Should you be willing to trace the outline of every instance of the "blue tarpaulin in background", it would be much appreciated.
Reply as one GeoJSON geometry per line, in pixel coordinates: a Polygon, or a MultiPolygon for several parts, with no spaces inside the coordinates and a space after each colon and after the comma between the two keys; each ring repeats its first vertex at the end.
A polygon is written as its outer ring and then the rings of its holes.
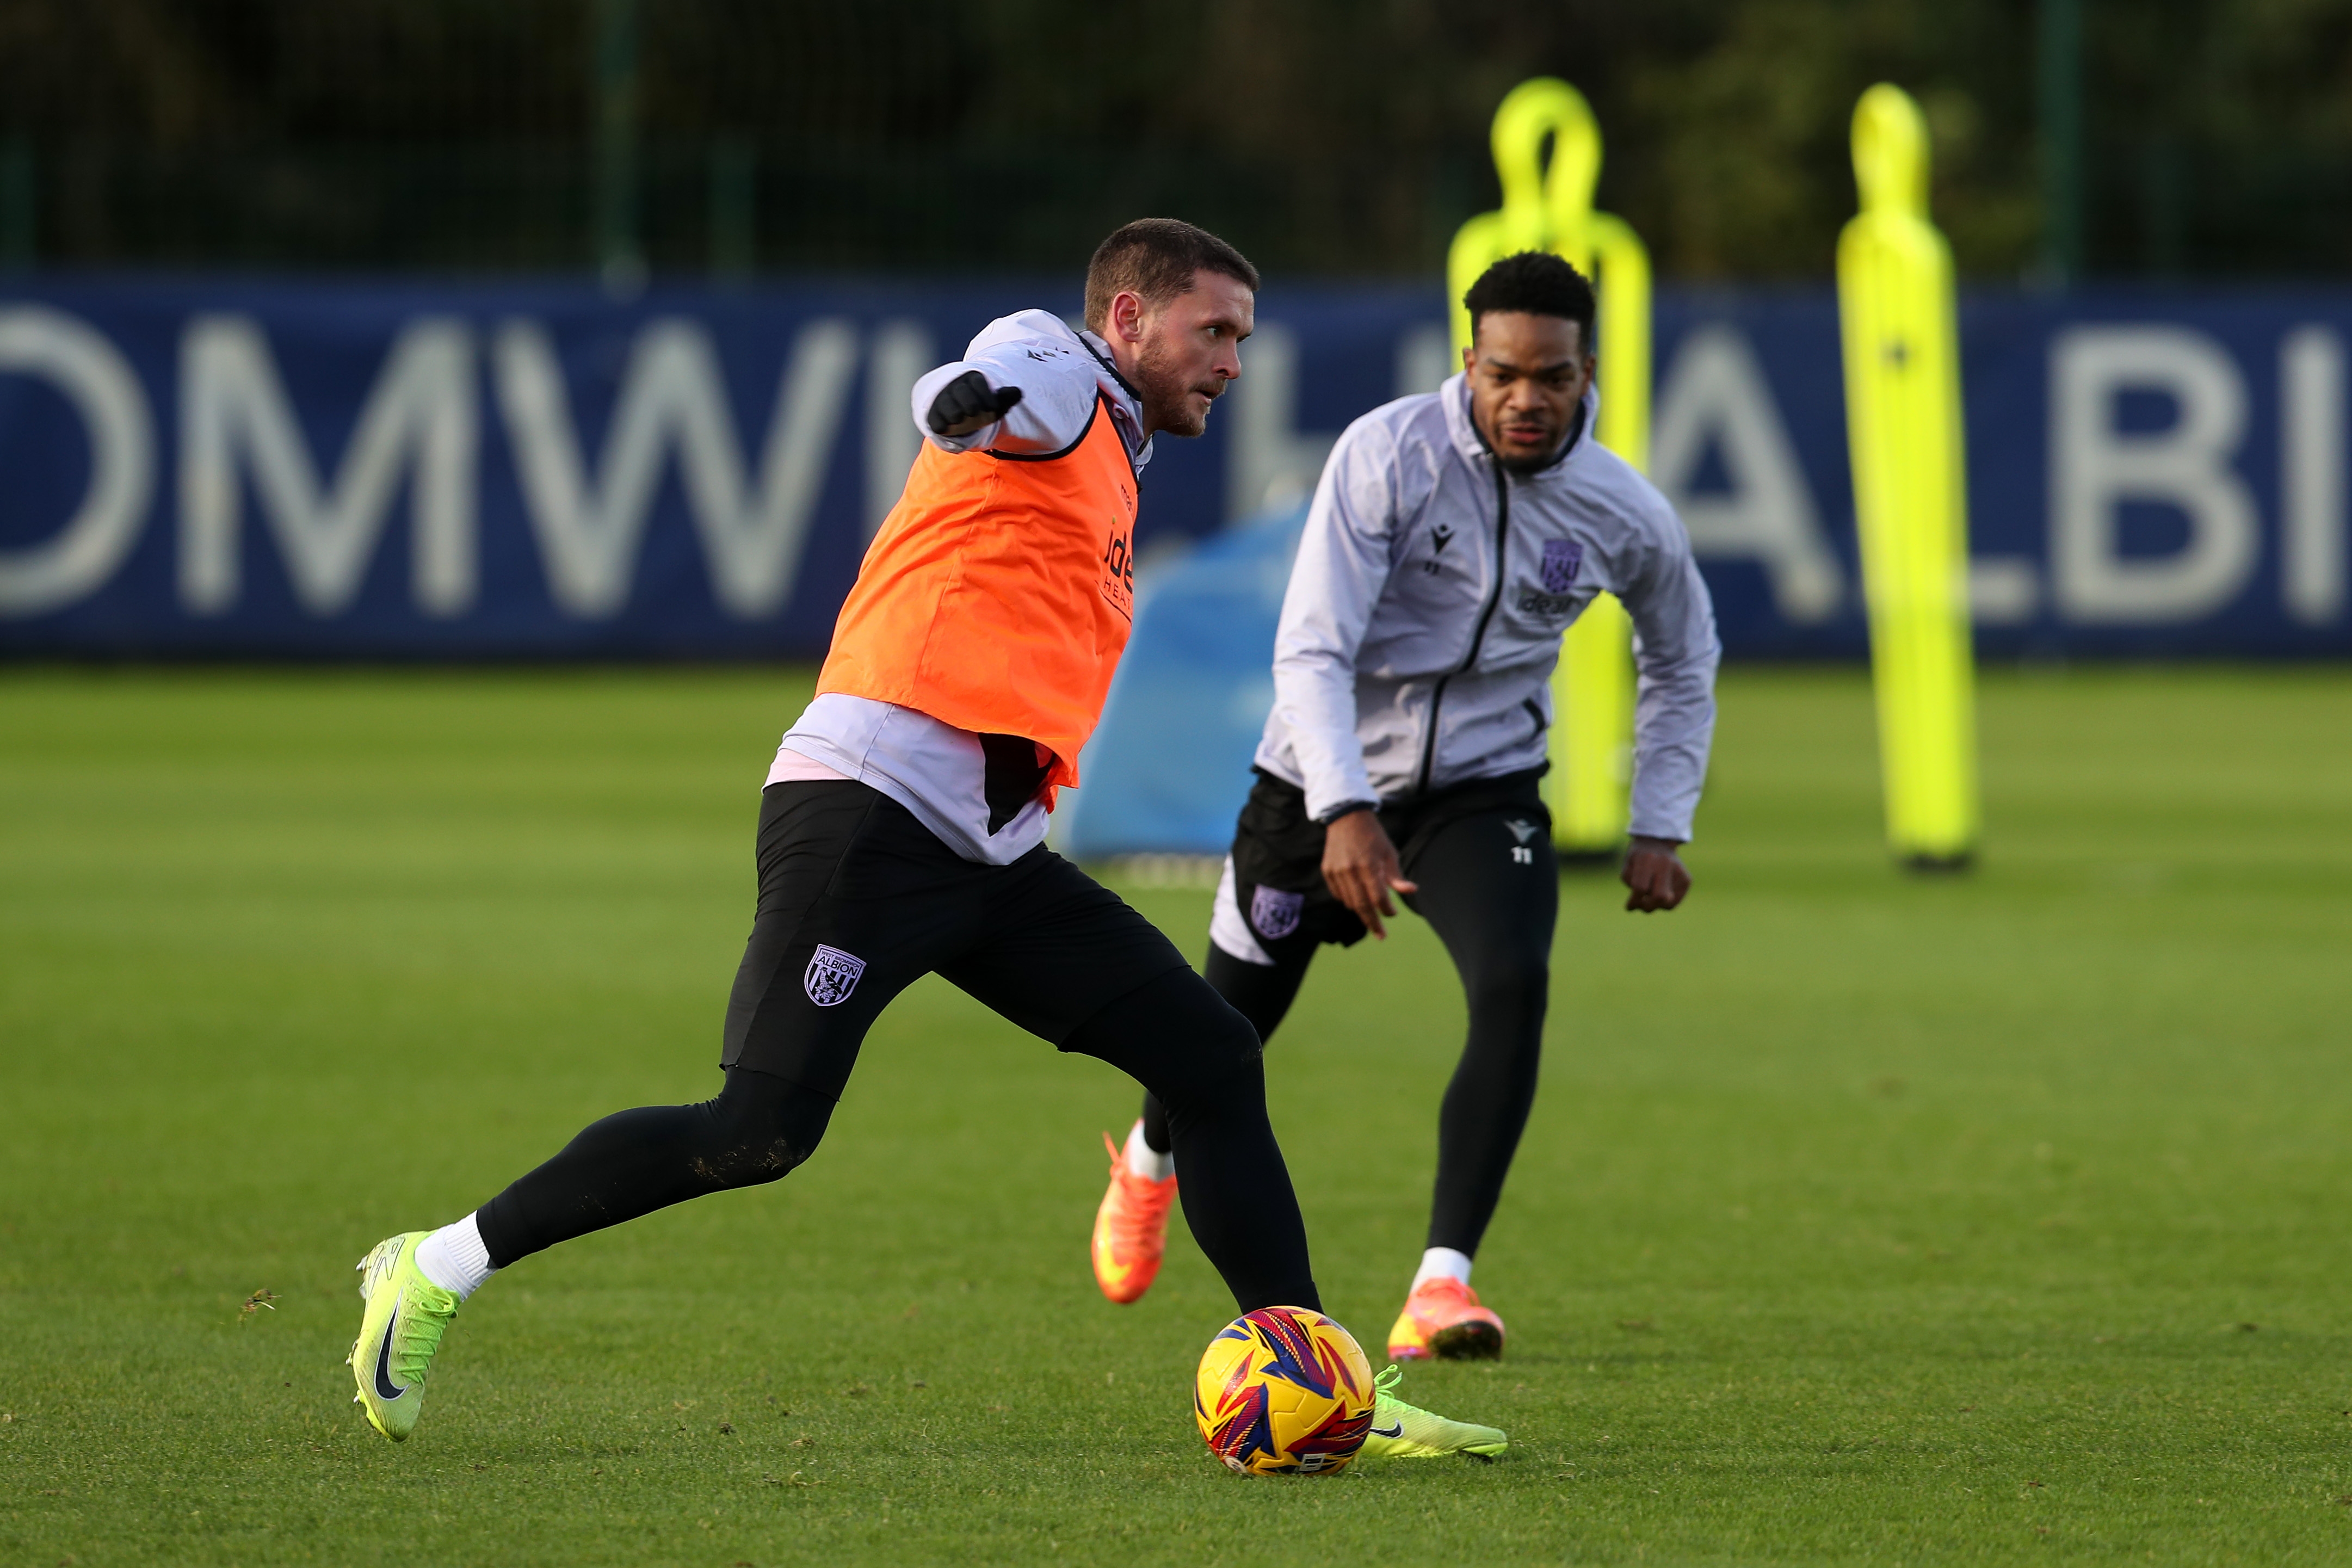
{"type": "Polygon", "coordinates": [[[1062,797],[1070,818],[1055,835],[1066,852],[1087,859],[1144,853],[1221,854],[1231,839],[1236,813],[1248,788],[1250,764],[1274,697],[1270,668],[1280,606],[1305,514],[1304,504],[1247,521],[1156,574],[1139,606],[1133,634],[1096,734],[1082,757],[1083,787],[1062,797]]]}

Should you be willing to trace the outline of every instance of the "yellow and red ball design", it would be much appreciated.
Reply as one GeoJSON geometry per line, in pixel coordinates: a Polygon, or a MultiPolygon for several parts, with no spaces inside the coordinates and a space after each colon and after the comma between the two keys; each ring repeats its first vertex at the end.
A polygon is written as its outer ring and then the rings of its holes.
{"type": "Polygon", "coordinates": [[[1199,1427],[1211,1452],[1237,1472],[1257,1475],[1328,1474],[1346,1467],[1360,1447],[1373,1422],[1375,1397],[1371,1373],[1362,1351],[1343,1326],[1318,1312],[1296,1307],[1270,1307],[1251,1312],[1229,1323],[1211,1342],[1196,1373],[1195,1409],[1199,1427]]]}

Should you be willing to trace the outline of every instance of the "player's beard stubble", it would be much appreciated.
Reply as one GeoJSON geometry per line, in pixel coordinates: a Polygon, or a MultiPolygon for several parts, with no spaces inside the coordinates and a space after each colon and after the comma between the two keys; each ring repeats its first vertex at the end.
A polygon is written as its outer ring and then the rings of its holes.
{"type": "Polygon", "coordinates": [[[1135,376],[1148,426],[1181,437],[1197,437],[1206,430],[1207,403],[1196,402],[1196,397],[1213,401],[1228,384],[1223,377],[1207,374],[1195,383],[1176,362],[1177,356],[1164,339],[1155,337],[1142,344],[1135,376]]]}

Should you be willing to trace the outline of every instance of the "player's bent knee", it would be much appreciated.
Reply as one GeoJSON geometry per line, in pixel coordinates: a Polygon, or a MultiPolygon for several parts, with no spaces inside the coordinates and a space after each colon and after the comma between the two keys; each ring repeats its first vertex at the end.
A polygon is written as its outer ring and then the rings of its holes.
{"type": "Polygon", "coordinates": [[[1220,998],[1214,998],[1215,1006],[1204,1009],[1200,1026],[1202,1054],[1206,1059],[1230,1070],[1255,1069],[1263,1059],[1264,1048],[1258,1034],[1246,1017],[1220,998]]]}
{"type": "Polygon", "coordinates": [[[695,1160],[697,1173],[719,1189],[769,1184],[782,1179],[813,1156],[826,1130],[835,1103],[831,1099],[784,1079],[738,1068],[730,1071],[726,1090],[711,1104],[716,1126],[712,1147],[695,1160]]]}
{"type": "Polygon", "coordinates": [[[1531,1006],[1540,1014],[1548,1000],[1549,985],[1549,963],[1538,959],[1505,957],[1480,967],[1475,974],[1465,978],[1466,999],[1473,1009],[1523,1010],[1531,1006]]]}
{"type": "Polygon", "coordinates": [[[1187,969],[1171,972],[1104,1009],[1065,1042],[1064,1048],[1098,1057],[1135,1077],[1180,1121],[1228,1101],[1263,1100],[1262,1046],[1251,1023],[1194,973],[1187,969]]]}
{"type": "Polygon", "coordinates": [[[1188,1044],[1170,1053],[1156,1073],[1161,1081],[1152,1086],[1174,1121],[1189,1121],[1199,1113],[1264,1105],[1263,1050],[1254,1029],[1236,1013],[1228,1018],[1206,1018],[1188,1044]]]}
{"type": "Polygon", "coordinates": [[[778,1138],[761,1144],[735,1147],[695,1158],[694,1171],[714,1190],[729,1190],[779,1181],[808,1158],[811,1152],[795,1149],[787,1140],[778,1138]]]}

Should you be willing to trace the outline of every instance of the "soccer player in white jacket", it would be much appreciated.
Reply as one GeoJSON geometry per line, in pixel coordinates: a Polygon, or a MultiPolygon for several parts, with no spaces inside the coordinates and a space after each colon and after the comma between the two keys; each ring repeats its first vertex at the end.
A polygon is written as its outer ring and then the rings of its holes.
{"type": "MultiPolygon", "coordinates": [[[[1560,258],[1528,252],[1496,263],[1465,295],[1475,331],[1461,376],[1367,414],[1341,435],[1319,479],[1284,603],[1274,665],[1276,698],[1213,908],[1206,977],[1268,1039],[1289,1006],[1318,945],[1383,937],[1395,896],[1433,924],[1456,965],[1468,1000],[1469,1037],[1439,1113],[1437,1180],[1426,1249],[1387,1348],[1392,1359],[1499,1356],[1505,1327],[1469,1286],[1473,1258],[1497,1202],[1536,1089],[1559,887],[1549,816],[1539,793],[1561,635],[1600,592],[1615,594],[1633,619],[1639,679],[1631,846],[1622,868],[1630,911],[1673,910],[1691,882],[1676,849],[1689,839],[1711,740],[1718,646],[1709,596],[1673,508],[1636,470],[1592,439],[1594,296],[1587,280],[1560,258]]],[[[1156,1277],[1175,1181],[1164,1110],[1148,1097],[1098,1212],[1092,1249],[1098,1284],[1114,1301],[1137,1300],[1156,1277]]]]}

